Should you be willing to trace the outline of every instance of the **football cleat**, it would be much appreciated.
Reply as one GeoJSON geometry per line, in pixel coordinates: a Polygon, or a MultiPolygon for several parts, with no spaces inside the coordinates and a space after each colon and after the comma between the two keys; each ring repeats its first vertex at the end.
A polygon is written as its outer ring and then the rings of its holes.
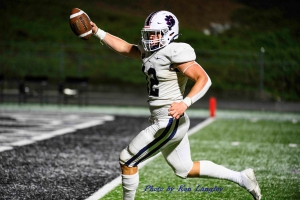
{"type": "Polygon", "coordinates": [[[260,200],[261,198],[261,193],[260,188],[257,181],[255,176],[254,173],[253,169],[249,168],[241,172],[242,181],[243,187],[247,189],[251,194],[255,200],[260,200]]]}

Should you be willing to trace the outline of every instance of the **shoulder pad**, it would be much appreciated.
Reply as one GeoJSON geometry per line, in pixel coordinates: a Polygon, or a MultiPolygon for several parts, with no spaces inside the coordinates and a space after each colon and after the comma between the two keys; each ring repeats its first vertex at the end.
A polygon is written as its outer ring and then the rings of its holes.
{"type": "Polygon", "coordinates": [[[196,59],[196,55],[194,50],[189,44],[183,43],[171,43],[169,46],[171,45],[172,46],[171,53],[171,61],[174,63],[181,63],[195,60],[196,59]]]}

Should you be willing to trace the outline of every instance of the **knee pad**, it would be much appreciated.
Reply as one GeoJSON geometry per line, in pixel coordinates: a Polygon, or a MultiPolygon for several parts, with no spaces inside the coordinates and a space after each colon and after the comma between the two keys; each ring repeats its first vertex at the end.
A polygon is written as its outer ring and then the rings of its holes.
{"type": "Polygon", "coordinates": [[[182,179],[186,179],[187,177],[187,173],[186,175],[184,174],[179,174],[175,172],[175,175],[180,178],[182,179]]]}
{"type": "Polygon", "coordinates": [[[176,154],[176,156],[172,158],[172,163],[175,174],[179,177],[185,179],[189,173],[193,166],[193,161],[191,160],[190,153],[190,148],[189,143],[187,140],[185,144],[184,142],[183,145],[175,150],[176,154]]]}
{"type": "Polygon", "coordinates": [[[185,135],[178,145],[170,146],[162,150],[162,152],[164,156],[169,165],[173,170],[176,176],[185,179],[189,173],[193,166],[193,162],[191,158],[190,151],[190,147],[187,134],[185,135]]]}
{"type": "Polygon", "coordinates": [[[193,162],[186,161],[185,163],[181,163],[180,167],[178,164],[177,168],[174,171],[175,175],[179,177],[179,178],[186,179],[188,174],[189,174],[189,173],[193,166],[193,162]]]}
{"type": "MultiPolygon", "coordinates": [[[[171,167],[172,167],[175,174],[177,176],[183,179],[187,178],[188,175],[193,166],[193,161],[190,159],[185,159],[185,157],[181,157],[181,160],[179,157],[177,161],[178,162],[174,162],[174,159],[171,167]]],[[[177,151],[177,153],[180,153],[180,151],[177,151]]]]}
{"type": "Polygon", "coordinates": [[[123,165],[133,156],[129,153],[128,148],[127,146],[126,148],[121,151],[119,159],[119,163],[123,165]]]}

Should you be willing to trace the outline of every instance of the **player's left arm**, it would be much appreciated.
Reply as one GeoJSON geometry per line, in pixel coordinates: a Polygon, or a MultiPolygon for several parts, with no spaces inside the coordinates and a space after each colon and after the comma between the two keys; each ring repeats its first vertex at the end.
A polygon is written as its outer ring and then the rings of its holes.
{"type": "Polygon", "coordinates": [[[190,91],[184,99],[183,101],[179,102],[174,102],[171,106],[169,110],[169,115],[177,119],[183,114],[190,105],[194,103],[201,98],[202,98],[207,91],[211,85],[211,81],[209,77],[202,67],[196,62],[194,61],[190,61],[184,63],[176,64],[173,67],[178,69],[190,79],[194,81],[195,82],[193,86],[190,91]]]}

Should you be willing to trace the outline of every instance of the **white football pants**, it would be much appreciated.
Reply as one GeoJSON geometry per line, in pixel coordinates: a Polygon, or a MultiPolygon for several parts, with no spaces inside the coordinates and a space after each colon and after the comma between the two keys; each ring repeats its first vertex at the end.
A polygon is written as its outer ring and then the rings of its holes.
{"type": "Polygon", "coordinates": [[[164,157],[173,170],[176,175],[182,178],[186,178],[193,165],[191,158],[190,151],[190,147],[188,138],[187,133],[190,123],[189,118],[186,113],[178,120],[171,118],[167,115],[168,112],[166,106],[165,108],[155,109],[151,111],[151,116],[150,120],[153,124],[151,125],[139,133],[121,153],[120,156],[120,163],[127,166],[132,167],[138,166],[138,164],[144,161],[160,152],[161,152],[164,157]]]}

